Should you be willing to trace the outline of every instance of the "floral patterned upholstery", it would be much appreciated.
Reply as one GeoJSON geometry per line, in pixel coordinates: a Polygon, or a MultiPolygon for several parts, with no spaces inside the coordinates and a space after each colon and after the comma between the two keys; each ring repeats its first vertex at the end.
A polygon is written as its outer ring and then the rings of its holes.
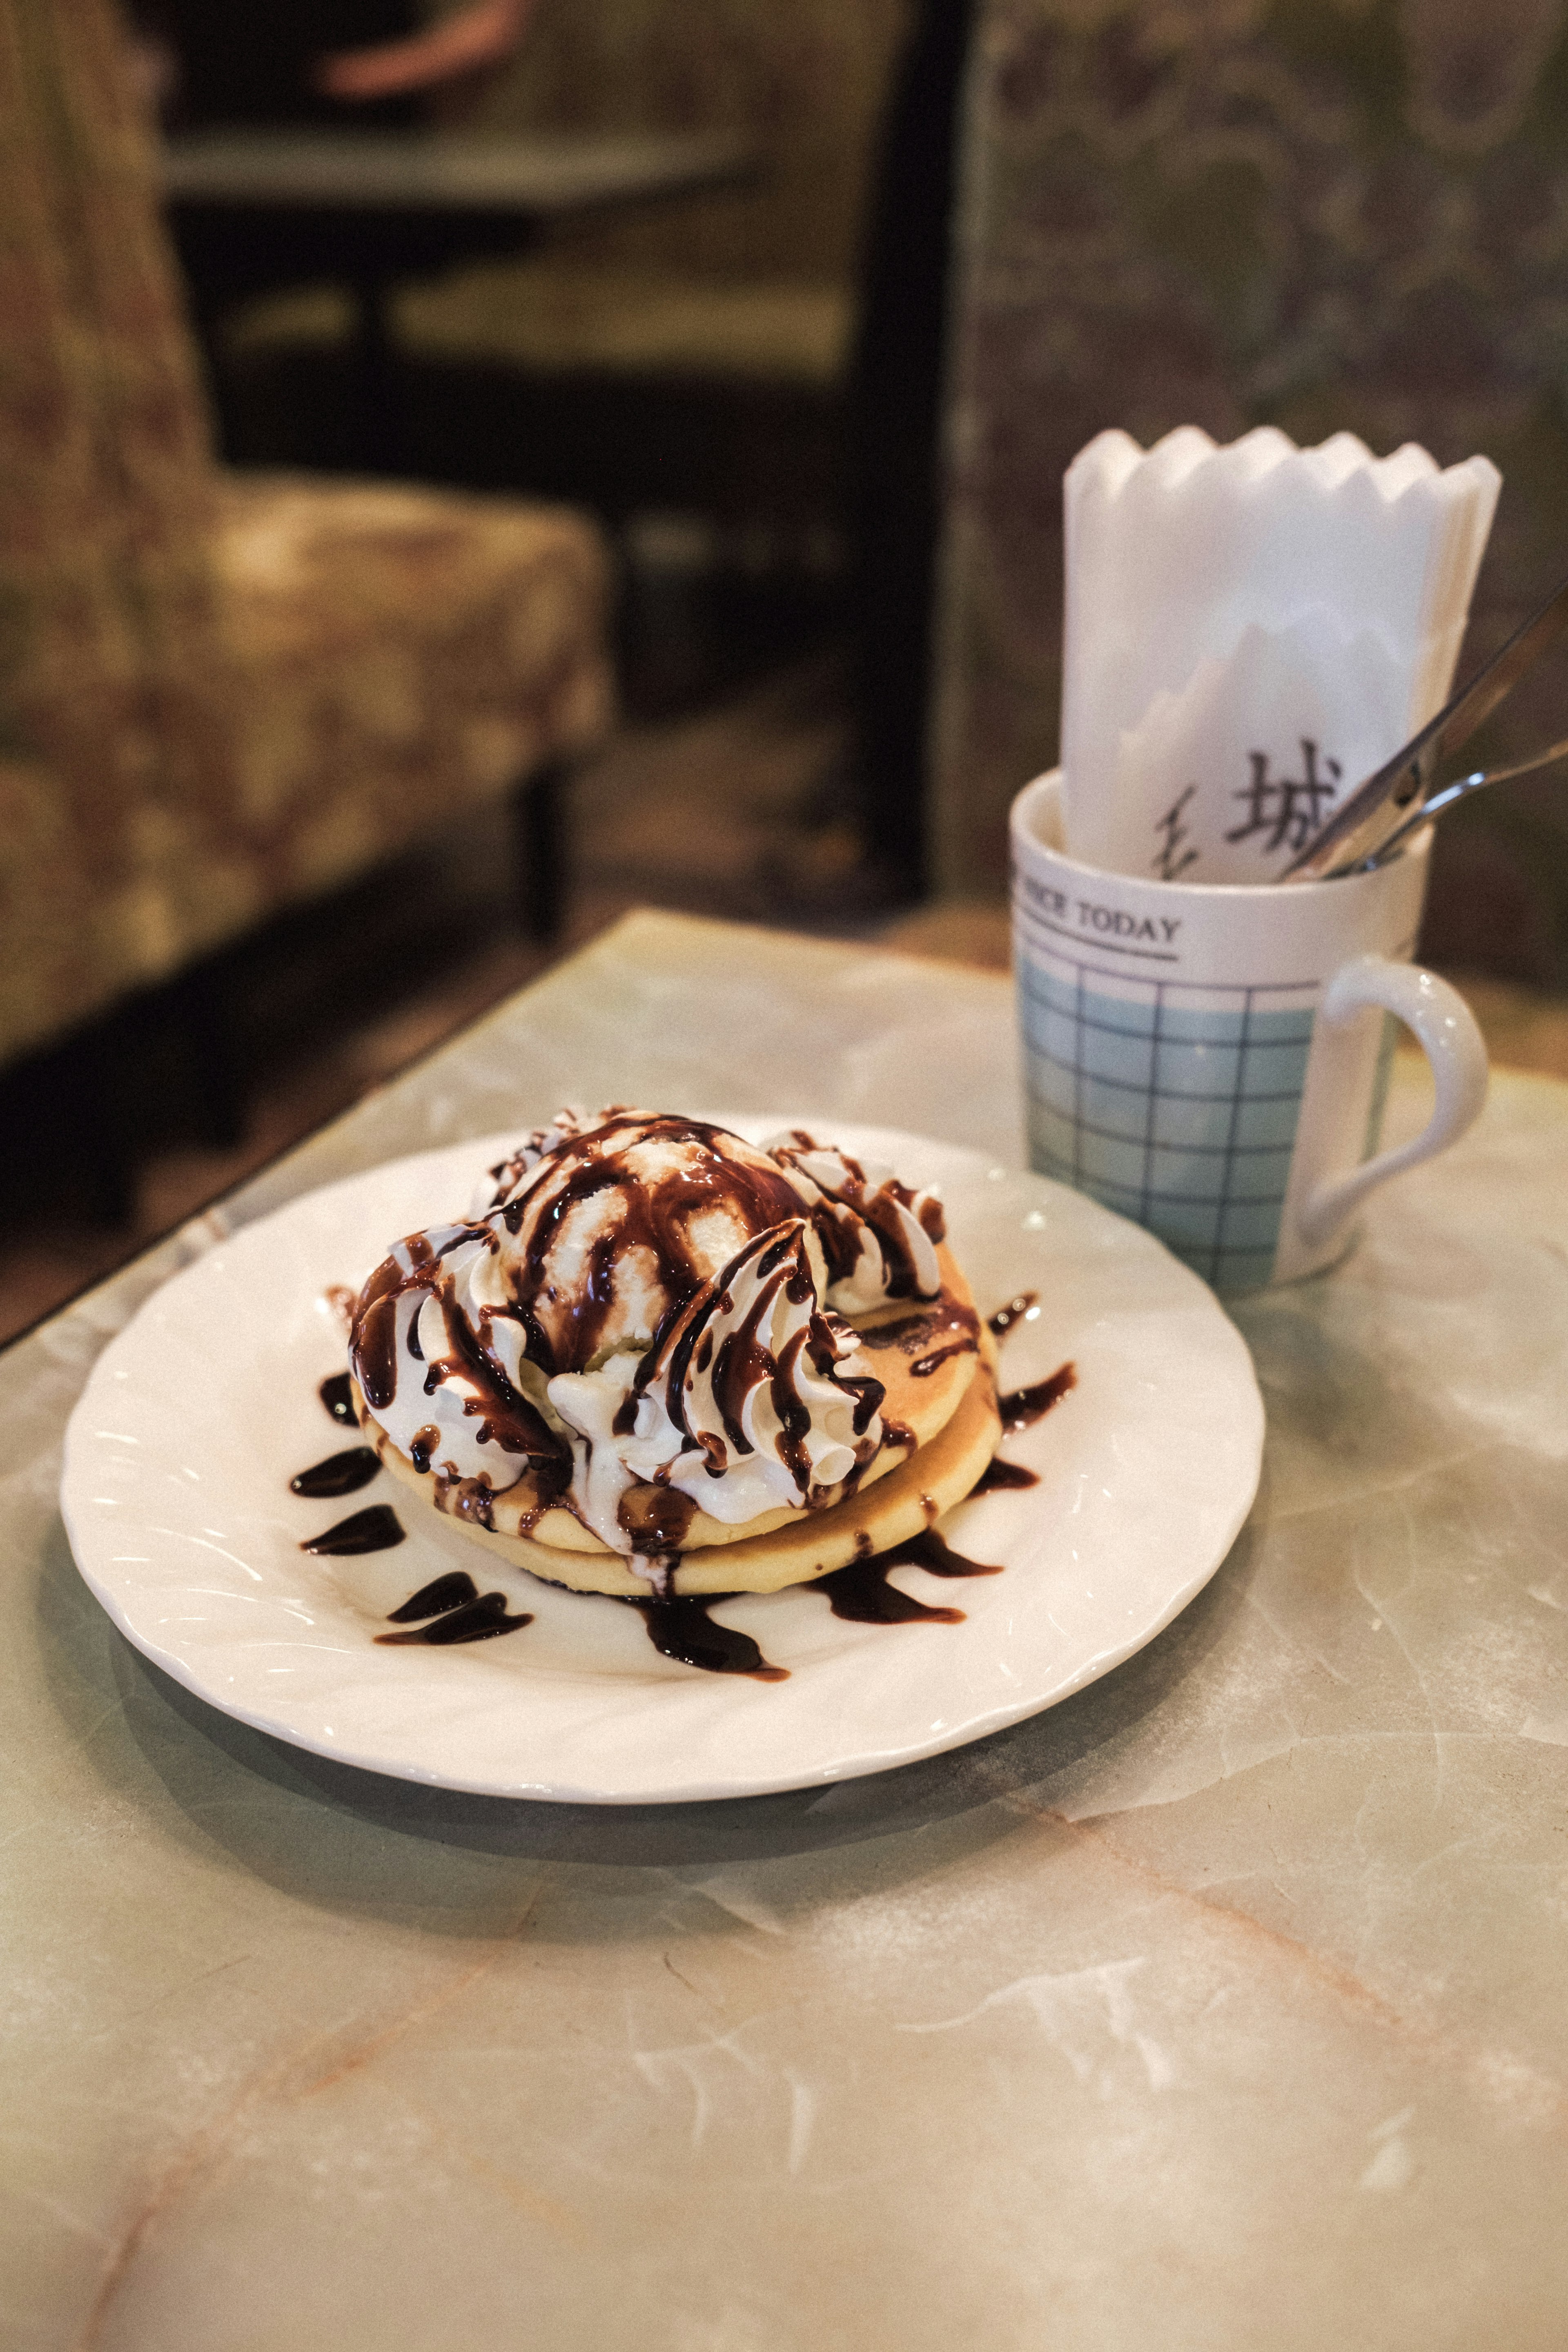
{"type": "Polygon", "coordinates": [[[214,541],[223,629],[247,719],[233,737],[233,837],[250,886],[300,896],[324,888],[422,834],[436,835],[468,800],[496,795],[546,761],[586,748],[605,730],[610,692],[602,638],[607,577],[597,537],[573,511],[391,485],[236,475],[221,481],[214,541]]]}
{"type": "MultiPolygon", "coordinates": [[[[1501,467],[1505,487],[1461,671],[1485,655],[1568,570],[1568,6],[1563,0],[1518,0],[1489,12],[1466,0],[987,0],[969,94],[965,190],[959,226],[943,677],[935,730],[934,848],[943,886],[957,896],[1000,889],[1005,877],[1005,808],[1015,790],[1055,756],[1061,615],[1060,476],[1076,449],[1100,428],[1120,424],[1146,443],[1187,420],[1225,439],[1268,421],[1309,442],[1347,426],[1381,452],[1414,437],[1446,463],[1482,450],[1501,467]]],[[[1568,795],[1552,778],[1479,797],[1441,829],[1426,949],[1539,981],[1568,980],[1568,795]]],[[[1525,751],[1566,733],[1562,662],[1548,666],[1499,714],[1485,749],[1525,751]]]]}
{"type": "Polygon", "coordinates": [[[226,476],[213,463],[205,407],[153,189],[150,159],[108,0],[0,0],[0,1058],[8,1058],[216,946],[282,905],[327,888],[604,733],[613,700],[605,639],[607,559],[594,525],[571,511],[392,486],[226,476]]]}

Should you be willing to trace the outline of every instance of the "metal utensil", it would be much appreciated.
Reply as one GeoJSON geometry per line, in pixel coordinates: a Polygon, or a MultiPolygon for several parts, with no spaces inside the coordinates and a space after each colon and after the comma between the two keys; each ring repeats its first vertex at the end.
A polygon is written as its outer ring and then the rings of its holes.
{"type": "Polygon", "coordinates": [[[1489,784],[1517,777],[1568,754],[1568,738],[1525,761],[1503,769],[1479,771],[1440,789],[1436,782],[1438,767],[1461,747],[1546,650],[1568,629],[1568,583],[1567,580],[1411,740],[1357,787],[1279,877],[1282,883],[1330,878],[1380,866],[1410,832],[1458,800],[1489,784]]]}

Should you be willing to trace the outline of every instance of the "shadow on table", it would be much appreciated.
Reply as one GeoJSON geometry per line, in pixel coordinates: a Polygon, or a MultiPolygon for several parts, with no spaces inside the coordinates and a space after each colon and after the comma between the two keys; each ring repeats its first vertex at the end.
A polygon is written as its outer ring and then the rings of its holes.
{"type": "MultiPolygon", "coordinates": [[[[310,1901],[354,1910],[407,1909],[412,1874],[439,1902],[441,1848],[526,1861],[658,1867],[716,1865],[827,1851],[993,1811],[981,1842],[1007,1833],[1011,1805],[1169,1701],[1219,1637],[1249,1579],[1252,1536],[1246,1530],[1210,1585],[1152,1645],[1106,1678],[1047,1712],[959,1749],[891,1771],[757,1798],[665,1805],[595,1806],[489,1798],[422,1786],[321,1758],[227,1717],[154,1666],[116,1632],[79,1580],[58,1522],[47,1553],[39,1606],[54,1693],[67,1723],[123,1801],[141,1790],[162,1813],[148,1771],[173,1802],[173,1833],[225,1847],[238,1866],[310,1901]],[[405,1840],[425,1848],[416,1864],[405,1840]]],[[[889,1629],[891,1639],[933,1638],[919,1625],[889,1629]]]]}

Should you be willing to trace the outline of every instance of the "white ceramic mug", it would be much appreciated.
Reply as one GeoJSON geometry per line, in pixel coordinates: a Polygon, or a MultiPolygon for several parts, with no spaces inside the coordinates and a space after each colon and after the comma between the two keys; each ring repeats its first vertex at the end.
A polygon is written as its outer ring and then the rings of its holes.
{"type": "Polygon", "coordinates": [[[1430,828],[1379,870],[1328,882],[1251,887],[1159,882],[1089,867],[1063,853],[1060,771],[1027,785],[1012,807],[1013,929],[1033,1166],[1143,1223],[1220,1291],[1237,1292],[1303,1276],[1334,1262],[1353,1238],[1352,1213],[1374,1185],[1444,1149],[1473,1122],[1486,1097],[1487,1055],[1472,1013],[1450,985],[1410,962],[1426,882],[1430,828]],[[1400,1149],[1377,1152],[1394,1030],[1390,1013],[1413,1030],[1433,1068],[1437,1101],[1425,1131],[1400,1149]]]}

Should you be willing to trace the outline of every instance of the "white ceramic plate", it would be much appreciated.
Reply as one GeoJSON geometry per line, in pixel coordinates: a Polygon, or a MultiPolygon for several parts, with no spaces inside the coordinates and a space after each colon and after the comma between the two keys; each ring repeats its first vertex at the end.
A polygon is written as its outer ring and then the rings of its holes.
{"type": "MultiPolygon", "coordinates": [[[[716,1616],[752,1633],[787,1681],[697,1672],[654,1651],[640,1611],[509,1573],[433,1512],[421,1517],[384,1472],[358,1494],[325,1504],[294,1497],[289,1478],[353,1440],[324,1412],[318,1385],[345,1362],[342,1328],[323,1291],[358,1283],[395,1238],[466,1208],[477,1174],[513,1146],[510,1135],[425,1153],[321,1190],[239,1233],[162,1287],[100,1358],[68,1430],[61,1503],[81,1574],[129,1640],[181,1683],[229,1715],[310,1749],[379,1771],[461,1790],[593,1802],[669,1801],[759,1793],[872,1772],[970,1741],[1059,1701],[1146,1644],[1215,1573],[1247,1514],[1259,1476],[1263,1410],[1246,1346],[1208,1290],[1144,1232],[1067,1189],[962,1150],[888,1130],[834,1126],[834,1139],[942,1192],[953,1245],[984,1312],[1025,1288],[1038,1292],[1041,1311],[1003,1340],[1003,1387],[1025,1386],[1074,1361],[1077,1389],[1002,1452],[1039,1473],[1036,1488],[992,1492],[950,1513],[942,1531],[956,1549],[1005,1572],[956,1584],[906,1566],[893,1575],[908,1592],[967,1612],[960,1624],[846,1622],[809,1586],[721,1603],[716,1616]],[[376,1646],[392,1609],[452,1568],[534,1614],[527,1628],[466,1646],[376,1646]],[[360,1558],[311,1557],[300,1545],[350,1512],[383,1499],[395,1505],[407,1540],[360,1558]]],[[[723,1121],[754,1140],[796,1121],[784,1116],[723,1121]]]]}

